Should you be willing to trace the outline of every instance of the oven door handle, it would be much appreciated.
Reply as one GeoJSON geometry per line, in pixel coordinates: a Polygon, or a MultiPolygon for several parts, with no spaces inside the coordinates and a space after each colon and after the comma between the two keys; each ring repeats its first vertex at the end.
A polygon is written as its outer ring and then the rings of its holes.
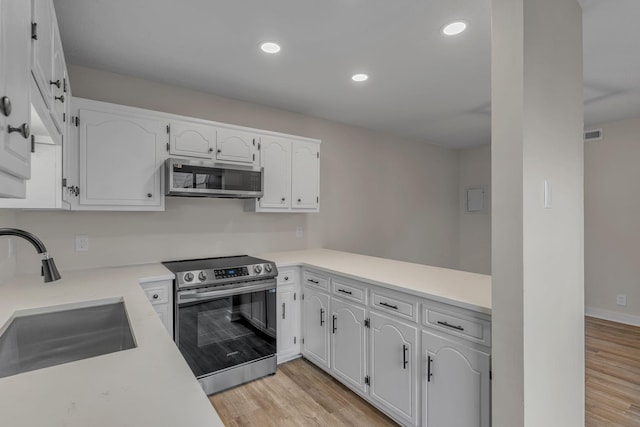
{"type": "Polygon", "coordinates": [[[253,285],[221,290],[217,290],[206,292],[199,292],[195,291],[181,292],[178,293],[178,305],[196,301],[207,300],[248,293],[271,289],[275,290],[276,286],[275,280],[270,280],[268,281],[262,281],[257,284],[253,285]]]}

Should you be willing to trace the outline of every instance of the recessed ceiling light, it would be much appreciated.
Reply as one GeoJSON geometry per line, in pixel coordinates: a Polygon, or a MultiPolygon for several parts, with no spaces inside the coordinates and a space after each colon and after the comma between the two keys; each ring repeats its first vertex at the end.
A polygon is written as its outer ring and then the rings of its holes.
{"type": "Polygon", "coordinates": [[[351,79],[355,82],[363,82],[367,80],[368,80],[369,76],[367,74],[359,73],[358,74],[354,74],[351,79]]]}
{"type": "Polygon", "coordinates": [[[451,36],[459,34],[465,31],[467,25],[465,22],[461,21],[457,21],[451,23],[447,25],[442,28],[442,32],[444,35],[451,36]]]}
{"type": "Polygon", "coordinates": [[[263,52],[271,54],[279,53],[281,49],[280,45],[274,42],[264,42],[260,44],[260,48],[263,52]]]}

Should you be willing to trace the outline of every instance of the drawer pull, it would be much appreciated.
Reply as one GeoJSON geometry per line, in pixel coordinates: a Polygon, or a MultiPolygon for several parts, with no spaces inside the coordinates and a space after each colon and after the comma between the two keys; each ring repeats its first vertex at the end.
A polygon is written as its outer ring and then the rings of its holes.
{"type": "Polygon", "coordinates": [[[427,366],[427,381],[430,382],[433,375],[432,372],[432,364],[433,360],[430,355],[429,357],[428,355],[427,366]]]}
{"type": "Polygon", "coordinates": [[[332,330],[333,334],[335,334],[337,330],[336,321],[337,321],[337,317],[338,316],[334,315],[332,317],[332,322],[333,322],[332,326],[332,330]]]}
{"type": "Polygon", "coordinates": [[[385,302],[380,302],[379,305],[383,306],[396,310],[398,310],[398,307],[396,305],[392,305],[385,302]]]}
{"type": "Polygon", "coordinates": [[[464,328],[461,326],[452,325],[445,321],[437,321],[438,324],[443,326],[447,327],[461,331],[464,331],[464,328]]]}
{"type": "Polygon", "coordinates": [[[324,324],[324,309],[321,308],[320,311],[320,326],[322,327],[324,324]]]}
{"type": "Polygon", "coordinates": [[[154,300],[159,298],[159,295],[157,294],[155,294],[152,296],[154,300]]]}
{"type": "Polygon", "coordinates": [[[352,292],[344,289],[339,288],[341,289],[337,289],[339,290],[337,291],[345,294],[352,295],[352,292]]]}
{"type": "Polygon", "coordinates": [[[319,284],[319,281],[311,279],[307,279],[308,282],[316,284],[319,284]]]}
{"type": "Polygon", "coordinates": [[[285,319],[286,317],[285,312],[286,314],[286,306],[284,301],[282,304],[282,319],[285,319]]]}

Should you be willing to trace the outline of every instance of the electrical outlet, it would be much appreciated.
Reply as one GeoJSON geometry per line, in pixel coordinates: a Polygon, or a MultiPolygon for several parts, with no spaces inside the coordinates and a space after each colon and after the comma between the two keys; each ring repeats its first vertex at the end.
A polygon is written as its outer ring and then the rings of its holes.
{"type": "Polygon", "coordinates": [[[296,237],[298,238],[302,238],[303,236],[303,227],[301,226],[297,226],[296,229],[296,237]]]}
{"type": "Polygon", "coordinates": [[[75,248],[76,252],[83,251],[88,251],[89,249],[89,236],[87,235],[76,235],[75,238],[75,248]]]}
{"type": "Polygon", "coordinates": [[[626,306],[627,304],[627,299],[626,295],[622,294],[618,294],[616,298],[616,304],[622,306],[626,306]]]}

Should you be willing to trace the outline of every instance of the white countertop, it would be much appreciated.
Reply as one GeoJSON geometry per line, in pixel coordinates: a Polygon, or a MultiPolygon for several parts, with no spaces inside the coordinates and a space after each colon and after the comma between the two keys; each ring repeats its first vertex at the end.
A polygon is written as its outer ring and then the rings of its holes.
{"type": "Polygon", "coordinates": [[[220,419],[138,284],[140,278],[173,279],[173,275],[160,264],[68,272],[63,272],[61,280],[45,284],[39,276],[21,276],[0,287],[0,329],[4,326],[15,311],[67,304],[82,306],[85,301],[119,298],[123,299],[137,345],[136,348],[6,377],[0,379],[0,425],[14,427],[73,427],[125,427],[224,426],[220,419]]]}
{"type": "Polygon", "coordinates": [[[487,314],[491,314],[491,276],[406,262],[368,256],[325,249],[310,249],[296,251],[264,253],[257,256],[277,263],[278,267],[302,265],[358,280],[363,280],[384,287],[487,314]]]}

